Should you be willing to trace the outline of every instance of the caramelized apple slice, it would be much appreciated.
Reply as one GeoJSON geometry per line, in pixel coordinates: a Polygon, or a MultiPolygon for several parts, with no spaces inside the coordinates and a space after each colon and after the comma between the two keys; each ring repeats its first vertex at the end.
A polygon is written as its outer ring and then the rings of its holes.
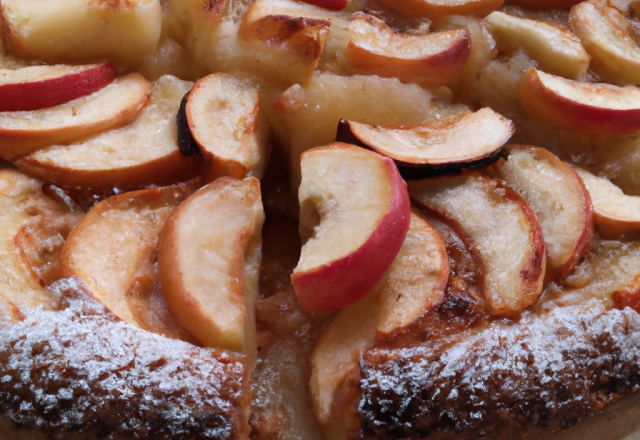
{"type": "Polygon", "coordinates": [[[58,276],[58,257],[66,236],[81,217],[82,211],[70,212],[68,207],[46,196],[42,191],[42,182],[17,171],[3,168],[0,172],[0,216],[1,232],[0,239],[0,294],[18,309],[26,309],[40,306],[46,309],[56,308],[55,298],[45,289],[45,285],[58,276]]]}
{"type": "Polygon", "coordinates": [[[348,5],[350,0],[301,0],[306,3],[307,3],[333,11],[339,11],[343,9],[348,5]]]}
{"type": "Polygon", "coordinates": [[[575,170],[584,182],[593,202],[594,220],[599,229],[602,236],[606,238],[618,238],[622,236],[629,238],[637,238],[640,234],[640,197],[625,195],[622,190],[605,178],[598,177],[575,166],[575,170]]]}
{"type": "Polygon", "coordinates": [[[591,68],[602,77],[610,82],[626,84],[640,84],[640,49],[632,37],[628,21],[613,7],[602,1],[596,0],[580,2],[572,8],[570,24],[573,31],[580,39],[584,47],[592,58],[591,68]]]}
{"type": "Polygon", "coordinates": [[[358,14],[349,24],[348,29],[350,37],[346,52],[347,61],[360,72],[386,77],[395,77],[403,81],[413,80],[429,88],[436,88],[453,81],[462,68],[471,51],[471,38],[468,29],[462,29],[414,35],[397,33],[380,19],[368,14],[358,14]]]}
{"type": "Polygon", "coordinates": [[[532,59],[536,61],[545,72],[573,79],[578,79],[585,75],[589,67],[590,57],[578,38],[562,27],[541,21],[517,17],[496,11],[488,15],[485,20],[492,35],[497,41],[498,47],[501,52],[514,52],[523,47],[532,59]]]}
{"type": "Polygon", "coordinates": [[[54,107],[38,110],[22,112],[0,112],[0,158],[8,160],[20,155],[32,152],[42,147],[60,142],[66,142],[123,124],[131,120],[148,101],[151,87],[150,83],[139,74],[133,73],[119,78],[95,93],[54,107]]]}
{"type": "Polygon", "coordinates": [[[531,66],[522,77],[518,86],[517,96],[520,106],[528,112],[543,121],[560,128],[589,133],[618,134],[633,133],[640,130],[640,90],[630,87],[619,87],[611,85],[570,80],[544,73],[531,66]]]}
{"type": "Polygon", "coordinates": [[[256,357],[255,305],[258,294],[258,284],[261,255],[261,230],[264,219],[259,182],[255,177],[239,180],[228,177],[222,177],[197,191],[179,206],[167,222],[161,234],[158,255],[158,269],[163,292],[170,310],[203,345],[228,349],[246,354],[252,365],[256,357]]]}
{"type": "Polygon", "coordinates": [[[509,160],[500,159],[493,166],[499,177],[519,193],[533,209],[543,231],[547,262],[546,279],[563,279],[568,276],[590,246],[593,226],[593,210],[590,196],[582,180],[574,170],[551,153],[542,148],[520,145],[509,146],[509,160]]]}
{"type": "Polygon", "coordinates": [[[300,259],[291,277],[298,301],[303,311],[312,312],[334,310],[355,302],[369,292],[382,277],[397,255],[409,227],[410,205],[406,187],[395,165],[391,159],[361,148],[345,144],[336,143],[326,147],[319,147],[305,152],[301,157],[302,181],[299,190],[300,214],[300,233],[303,243],[300,259]]]}
{"type": "Polygon", "coordinates": [[[428,179],[410,182],[409,189],[412,200],[419,205],[445,218],[468,242],[484,265],[483,290],[488,312],[493,316],[516,315],[535,302],[542,289],[545,270],[545,249],[542,231],[533,211],[520,195],[497,180],[471,172],[466,175],[428,179]]]}
{"type": "Polygon", "coordinates": [[[189,130],[202,153],[212,162],[210,174],[211,180],[224,175],[240,178],[251,176],[260,178],[264,172],[269,152],[269,127],[261,108],[260,96],[257,89],[229,75],[221,73],[215,73],[199,79],[188,96],[185,111],[189,130]]]}
{"type": "Polygon", "coordinates": [[[14,70],[0,69],[0,111],[21,111],[36,110],[61,104],[95,92],[106,86],[118,77],[118,71],[113,63],[108,63],[78,66],[59,65],[53,66],[31,66],[14,70]]]}
{"type": "Polygon", "coordinates": [[[407,17],[416,18],[423,17],[437,19],[447,15],[475,15],[483,17],[501,7],[505,0],[405,0],[401,1],[391,0],[379,0],[383,5],[407,17]]]}
{"type": "Polygon", "coordinates": [[[116,195],[100,202],[87,213],[73,230],[63,248],[60,258],[63,277],[77,277],[84,283],[86,291],[119,318],[140,328],[169,337],[190,341],[194,340],[169,312],[160,287],[156,264],[158,237],[168,217],[192,190],[187,185],[159,188],[152,188],[116,195]]]}
{"type": "Polygon", "coordinates": [[[413,179],[456,172],[463,168],[475,169],[487,165],[498,159],[501,148],[515,132],[515,124],[487,107],[474,113],[466,112],[454,118],[432,120],[421,124],[402,126],[375,126],[342,120],[338,128],[337,141],[363,145],[395,160],[402,176],[407,179],[413,179]]]}
{"type": "Polygon", "coordinates": [[[358,363],[360,354],[374,347],[375,337],[387,338],[396,333],[407,331],[413,325],[417,325],[419,320],[442,303],[449,275],[448,257],[442,239],[425,221],[412,213],[409,229],[401,249],[386,274],[373,290],[363,298],[340,311],[319,339],[311,359],[312,370],[310,385],[316,415],[327,439],[344,438],[351,414],[347,413],[352,395],[348,389],[358,381],[358,363]]]}
{"type": "Polygon", "coordinates": [[[152,184],[161,185],[170,184],[190,178],[198,172],[198,162],[181,154],[177,142],[176,114],[179,108],[182,97],[190,88],[192,84],[167,75],[152,84],[150,103],[143,108],[133,123],[121,128],[104,132],[90,138],[66,145],[56,145],[24,156],[15,161],[16,165],[31,174],[61,185],[101,188],[117,185],[121,187],[136,187],[152,184]]]}

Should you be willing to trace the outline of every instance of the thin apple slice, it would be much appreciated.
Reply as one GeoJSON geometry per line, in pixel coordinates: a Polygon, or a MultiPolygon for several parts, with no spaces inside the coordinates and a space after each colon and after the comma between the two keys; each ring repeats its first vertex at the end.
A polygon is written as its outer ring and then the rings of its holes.
{"type": "Polygon", "coordinates": [[[416,214],[411,214],[410,226],[403,244],[392,265],[374,289],[363,298],[340,311],[320,337],[311,358],[312,371],[310,385],[315,413],[327,439],[345,438],[352,415],[349,411],[354,395],[351,389],[359,381],[358,366],[360,354],[374,347],[376,337],[388,338],[395,334],[408,331],[412,326],[419,325],[419,320],[442,303],[449,276],[448,256],[443,242],[437,232],[416,214]]]}
{"type": "Polygon", "coordinates": [[[173,338],[194,341],[193,337],[186,331],[170,313],[162,294],[156,264],[158,238],[167,218],[192,191],[190,186],[173,186],[160,188],[152,188],[120,194],[104,200],[93,207],[71,232],[63,248],[60,258],[63,277],[77,277],[84,285],[86,292],[100,302],[117,317],[142,329],[173,338]]]}
{"type": "Polygon", "coordinates": [[[392,10],[397,12],[407,17],[416,18],[420,18],[424,17],[432,19],[438,19],[444,16],[451,15],[474,15],[483,17],[500,8],[505,0],[405,0],[401,1],[393,0],[380,0],[380,3],[392,10]]]}
{"type": "Polygon", "coordinates": [[[421,34],[402,34],[395,31],[380,19],[368,14],[357,14],[348,24],[349,41],[345,54],[348,62],[360,73],[373,74],[384,77],[395,77],[403,81],[411,80],[420,83],[426,87],[434,89],[453,81],[462,68],[471,51],[471,37],[468,29],[462,29],[421,34]]]}
{"type": "Polygon", "coordinates": [[[606,2],[595,0],[580,2],[572,8],[570,24],[573,31],[580,39],[584,47],[592,58],[591,68],[603,78],[610,82],[626,84],[640,84],[640,49],[635,42],[630,32],[630,25],[624,16],[606,2]]]}
{"type": "Polygon", "coordinates": [[[501,52],[515,52],[521,48],[525,49],[531,58],[536,61],[545,72],[565,77],[571,79],[578,79],[584,76],[589,68],[590,58],[579,39],[567,30],[557,25],[538,20],[517,17],[499,11],[495,11],[488,15],[485,20],[492,35],[495,39],[501,52]]]}
{"type": "Polygon", "coordinates": [[[198,80],[188,96],[184,109],[189,130],[200,149],[200,153],[206,155],[211,164],[210,180],[226,175],[241,179],[248,176],[260,178],[264,172],[269,153],[269,128],[268,123],[261,109],[261,102],[258,90],[245,82],[223,73],[214,73],[198,80]]]}
{"type": "Polygon", "coordinates": [[[591,198],[580,176],[570,167],[550,152],[542,148],[520,145],[511,145],[508,160],[500,159],[492,166],[499,178],[503,179],[511,188],[516,190],[533,209],[543,231],[547,260],[546,275],[547,280],[556,279],[565,279],[572,271],[581,258],[590,248],[593,229],[593,211],[591,198]]]}
{"type": "Polygon", "coordinates": [[[20,155],[27,154],[45,146],[61,142],[66,142],[124,124],[133,119],[149,100],[151,84],[139,74],[133,73],[119,78],[95,93],[54,107],[39,110],[0,113],[0,158],[10,160],[20,155]]]}
{"type": "Polygon", "coordinates": [[[19,310],[40,307],[51,310],[57,306],[56,300],[45,288],[46,284],[57,275],[59,253],[67,235],[83,214],[79,211],[71,212],[67,206],[45,195],[42,191],[42,182],[12,169],[2,169],[0,176],[0,294],[19,310]],[[52,276],[43,276],[44,271],[52,276]]]}
{"type": "Polygon", "coordinates": [[[515,125],[508,119],[488,108],[483,108],[474,113],[466,112],[457,117],[445,119],[436,119],[419,124],[402,126],[374,126],[341,119],[336,140],[364,146],[391,158],[395,161],[402,176],[406,179],[416,179],[458,172],[463,168],[474,169],[488,165],[498,159],[503,145],[509,140],[515,131],[515,125]]]}
{"type": "Polygon", "coordinates": [[[640,90],[632,87],[621,87],[605,84],[575,81],[548,74],[531,67],[523,75],[518,85],[517,96],[520,106],[532,115],[549,124],[564,129],[600,134],[625,134],[640,131],[640,90]]]}
{"type": "Polygon", "coordinates": [[[593,202],[594,219],[602,236],[606,238],[636,238],[640,236],[640,197],[625,195],[621,189],[605,178],[598,177],[578,167],[573,167],[584,182],[593,202]]]}
{"type": "Polygon", "coordinates": [[[52,107],[96,92],[114,81],[118,76],[118,71],[111,61],[106,63],[76,66],[63,65],[47,66],[31,66],[13,70],[5,69],[0,69],[0,111],[22,111],[37,110],[48,107],[52,107]]]}
{"type": "Polygon", "coordinates": [[[189,179],[199,172],[200,162],[180,154],[176,124],[176,116],[183,96],[192,86],[191,82],[182,81],[170,75],[165,75],[152,84],[150,103],[142,109],[133,123],[121,128],[104,132],[77,142],[65,145],[55,145],[16,159],[15,164],[30,174],[61,185],[100,188],[116,186],[122,187],[138,187],[151,184],[166,185],[189,179]]]}
{"type": "Polygon", "coordinates": [[[302,311],[313,312],[339,309],[356,301],[368,293],[384,275],[399,251],[409,226],[410,214],[410,204],[406,187],[393,161],[379,154],[357,147],[340,143],[336,143],[329,146],[315,148],[304,153],[301,158],[302,180],[299,190],[300,212],[300,234],[304,243],[299,261],[291,278],[302,311]]]}
{"type": "Polygon", "coordinates": [[[239,180],[228,177],[222,177],[197,191],[191,196],[172,214],[161,233],[158,254],[158,269],[163,292],[170,310],[189,331],[204,345],[228,349],[246,354],[253,365],[256,357],[255,303],[257,299],[261,254],[261,230],[264,220],[259,181],[253,177],[239,180]]]}
{"type": "Polygon", "coordinates": [[[483,264],[483,290],[488,312],[493,316],[515,316],[535,302],[542,289],[545,271],[545,249],[542,231],[533,211],[520,195],[497,180],[471,172],[465,175],[428,179],[410,182],[409,191],[412,199],[416,204],[445,218],[468,242],[483,264]]]}

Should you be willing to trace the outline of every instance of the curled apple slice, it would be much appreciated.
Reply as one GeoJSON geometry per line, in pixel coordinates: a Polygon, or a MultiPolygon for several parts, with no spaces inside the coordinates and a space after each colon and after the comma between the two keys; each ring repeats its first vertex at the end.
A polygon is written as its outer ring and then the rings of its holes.
{"type": "Polygon", "coordinates": [[[501,148],[515,132],[515,125],[508,119],[488,108],[483,108],[474,113],[466,112],[457,117],[446,119],[436,119],[419,124],[402,126],[374,126],[341,119],[336,140],[365,146],[394,160],[402,176],[407,179],[415,179],[458,172],[463,168],[473,169],[488,165],[498,159],[501,148]]]}
{"type": "Polygon", "coordinates": [[[66,142],[123,124],[133,119],[149,99],[151,84],[139,74],[133,73],[119,78],[95,93],[57,106],[33,111],[7,112],[0,113],[0,158],[8,160],[20,155],[32,152],[42,147],[60,142],[66,142]]]}
{"type": "Polygon", "coordinates": [[[192,83],[180,80],[172,76],[165,75],[152,84],[149,104],[142,109],[134,122],[124,127],[104,132],[78,142],[65,145],[55,145],[24,156],[15,161],[16,165],[30,174],[61,185],[100,188],[117,185],[121,187],[136,187],[152,184],[160,185],[173,183],[193,177],[199,170],[198,162],[181,154],[177,141],[176,114],[183,96],[191,87],[192,83]]]}
{"type": "Polygon", "coordinates": [[[142,329],[178,339],[193,341],[193,339],[170,313],[163,296],[158,278],[156,260],[159,234],[167,218],[192,190],[186,185],[160,188],[151,188],[113,196],[95,205],[82,219],[70,234],[63,248],[60,258],[63,277],[78,277],[84,284],[86,292],[100,302],[117,317],[142,329]]]}
{"type": "Polygon", "coordinates": [[[78,66],[57,65],[53,66],[31,66],[14,70],[0,69],[0,111],[21,111],[36,110],[61,104],[95,92],[106,86],[118,77],[118,71],[112,62],[107,63],[78,66]]]}
{"type": "Polygon", "coordinates": [[[46,284],[58,276],[58,258],[63,243],[69,232],[81,217],[82,211],[71,212],[67,206],[45,195],[42,190],[42,182],[12,169],[2,169],[0,176],[0,294],[18,309],[27,309],[40,306],[46,309],[56,308],[56,300],[45,288],[46,284]]]}
{"type": "Polygon", "coordinates": [[[578,79],[585,75],[589,67],[590,57],[578,38],[569,31],[559,26],[541,21],[513,16],[499,11],[495,11],[488,15],[485,20],[492,35],[496,40],[499,48],[502,52],[514,52],[523,47],[532,59],[536,61],[545,72],[572,79],[578,79]]]}
{"type": "Polygon", "coordinates": [[[259,181],[254,178],[239,180],[228,177],[222,177],[197,191],[181,204],[168,220],[161,234],[158,253],[158,269],[163,292],[170,310],[187,329],[204,345],[228,349],[246,354],[253,364],[256,355],[255,303],[257,299],[261,254],[261,230],[264,220],[259,181]]]}
{"type": "Polygon", "coordinates": [[[412,200],[417,204],[440,215],[465,239],[483,264],[483,292],[489,313],[494,316],[516,315],[535,302],[542,289],[545,270],[545,249],[542,231],[533,211],[518,193],[494,179],[471,172],[465,175],[428,179],[410,182],[409,189],[412,200]]]}
{"type": "Polygon", "coordinates": [[[407,17],[416,18],[424,17],[428,18],[437,19],[447,15],[475,15],[483,17],[501,7],[505,0],[405,0],[401,1],[393,0],[379,0],[383,5],[407,17]]]}
{"type": "Polygon", "coordinates": [[[613,83],[640,84],[640,49],[635,42],[630,31],[631,26],[627,19],[614,8],[605,2],[597,0],[591,0],[579,3],[572,8],[570,24],[573,31],[580,39],[583,45],[592,58],[591,68],[603,78],[613,83]]]}
{"type": "Polygon", "coordinates": [[[633,133],[640,130],[640,91],[632,87],[621,87],[605,84],[575,81],[548,74],[531,67],[522,77],[518,85],[517,96],[520,106],[529,113],[543,121],[560,128],[588,133],[617,134],[633,133]]]}
{"type": "MultiPolygon", "coordinates": [[[[211,164],[210,179],[212,180],[223,175],[241,178],[252,176],[260,178],[264,172],[269,152],[269,127],[261,108],[260,96],[257,89],[238,79],[224,73],[215,73],[199,79],[189,94],[184,109],[188,126],[187,133],[191,133],[202,154],[206,155],[211,164]]],[[[185,129],[178,132],[185,133],[185,129]]]]}
{"type": "Polygon", "coordinates": [[[409,227],[410,205],[406,187],[393,161],[376,153],[339,142],[326,147],[315,148],[304,153],[301,158],[302,180],[299,190],[300,212],[300,233],[303,243],[300,259],[291,277],[298,301],[303,311],[312,312],[334,310],[355,302],[371,290],[382,277],[397,255],[409,227]]]}
{"type": "Polygon", "coordinates": [[[563,279],[568,276],[590,246],[593,227],[593,212],[591,199],[583,181],[573,169],[545,149],[531,146],[515,145],[509,147],[509,160],[500,159],[493,166],[499,178],[503,179],[510,187],[516,190],[533,209],[543,231],[547,262],[546,279],[563,279]]]}
{"type": "Polygon", "coordinates": [[[606,238],[618,238],[622,236],[633,238],[640,236],[640,197],[625,195],[622,190],[605,178],[598,177],[578,167],[573,167],[584,182],[593,202],[594,220],[599,229],[602,236],[606,238]]]}
{"type": "Polygon", "coordinates": [[[437,88],[454,80],[470,54],[471,48],[471,37],[468,29],[462,29],[414,35],[397,33],[381,20],[371,15],[359,14],[349,23],[348,29],[350,38],[345,54],[348,62],[359,71],[384,77],[395,77],[403,81],[414,80],[430,88],[437,88]]]}

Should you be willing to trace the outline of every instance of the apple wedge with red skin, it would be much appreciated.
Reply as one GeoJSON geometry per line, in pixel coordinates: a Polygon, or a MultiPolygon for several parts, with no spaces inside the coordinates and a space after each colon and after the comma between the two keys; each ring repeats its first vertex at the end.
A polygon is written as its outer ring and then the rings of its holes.
{"type": "Polygon", "coordinates": [[[193,191],[192,185],[177,185],[168,187],[146,189],[120,194],[104,200],[92,207],[71,232],[62,250],[60,258],[63,277],[76,277],[86,293],[101,303],[117,317],[142,329],[173,338],[192,342],[196,341],[179,323],[169,311],[161,290],[156,263],[159,235],[168,217],[193,191]]]}
{"type": "Polygon", "coordinates": [[[13,70],[5,69],[0,69],[0,112],[11,111],[28,111],[51,107],[91,94],[105,87],[118,77],[118,70],[111,61],[99,64],[73,66],[65,65],[43,66],[31,66],[13,70]]]}
{"type": "Polygon", "coordinates": [[[517,98],[520,105],[526,112],[549,124],[563,129],[598,134],[630,134],[640,130],[640,91],[632,87],[622,87],[606,84],[576,81],[548,74],[531,67],[523,75],[518,85],[517,98]]]}
{"type": "Polygon", "coordinates": [[[183,81],[166,74],[153,83],[149,104],[142,109],[133,123],[120,128],[106,131],[74,143],[63,145],[54,145],[21,157],[13,162],[28,173],[59,185],[98,188],[109,188],[115,186],[122,188],[137,188],[147,185],[168,185],[190,179],[202,171],[202,161],[182,155],[178,146],[178,137],[175,119],[183,96],[192,86],[191,82],[183,81]]]}
{"type": "Polygon", "coordinates": [[[629,238],[640,238],[640,197],[625,195],[621,189],[605,178],[599,177],[577,167],[573,167],[584,182],[593,202],[594,220],[603,238],[613,239],[622,237],[629,238]]]}
{"type": "Polygon", "coordinates": [[[532,210],[519,194],[499,181],[473,172],[461,175],[409,182],[409,190],[412,201],[422,209],[434,212],[444,220],[461,236],[483,266],[483,293],[488,313],[493,316],[516,316],[536,301],[542,290],[546,264],[544,239],[541,228],[532,210]]]}
{"type": "Polygon", "coordinates": [[[269,153],[269,126],[261,107],[260,95],[257,89],[243,81],[223,73],[214,73],[198,80],[192,90],[185,96],[186,104],[180,107],[185,116],[178,115],[178,132],[183,154],[195,151],[191,147],[186,152],[183,146],[191,135],[197,147],[197,153],[206,156],[209,180],[226,175],[241,179],[248,176],[260,178],[264,172],[269,153]],[[187,127],[179,127],[186,123],[187,127]]]}
{"type": "Polygon", "coordinates": [[[441,238],[429,224],[416,215],[412,213],[409,228],[404,242],[392,265],[374,289],[361,299],[340,311],[322,334],[311,357],[312,371],[310,381],[310,386],[315,413],[327,439],[344,439],[353,418],[358,421],[349,411],[355,393],[353,387],[359,380],[358,362],[361,353],[373,348],[377,338],[388,338],[395,334],[405,332],[413,326],[418,325],[421,318],[440,305],[444,300],[449,274],[449,264],[446,250],[441,238]]]}
{"type": "Polygon", "coordinates": [[[151,90],[151,83],[136,72],[118,78],[105,87],[94,93],[57,106],[38,110],[0,113],[0,158],[10,160],[18,156],[30,153],[44,147],[58,143],[67,142],[128,123],[137,116],[138,112],[147,104],[151,90]]]}
{"type": "Polygon", "coordinates": [[[350,0],[302,0],[303,2],[326,9],[333,11],[340,11],[344,9],[348,5],[350,0]]]}
{"type": "Polygon", "coordinates": [[[421,18],[438,19],[444,16],[451,15],[474,15],[483,17],[500,8],[505,0],[405,0],[401,1],[395,0],[380,0],[380,3],[392,10],[404,16],[412,18],[421,18]]]}
{"type": "Polygon", "coordinates": [[[347,60],[357,73],[374,74],[383,77],[395,77],[402,81],[415,81],[428,88],[434,89],[453,81],[462,68],[471,51],[471,37],[468,29],[435,32],[415,35],[398,33],[378,18],[371,15],[359,13],[348,24],[349,41],[345,54],[347,60]]]}
{"type": "Polygon", "coordinates": [[[492,166],[498,177],[506,182],[508,186],[517,191],[532,208],[543,231],[546,253],[546,280],[563,280],[570,274],[583,255],[589,250],[593,232],[593,209],[590,195],[581,178],[573,169],[547,150],[537,147],[521,145],[510,145],[508,159],[500,159],[492,166]]]}
{"type": "Polygon", "coordinates": [[[163,293],[170,310],[186,328],[205,346],[223,348],[243,353],[248,356],[251,366],[255,361],[257,348],[255,318],[255,304],[257,300],[261,255],[261,231],[264,219],[259,180],[251,177],[240,181],[230,177],[222,177],[195,192],[177,208],[166,223],[161,233],[158,251],[158,269],[163,293]]]}
{"type": "Polygon", "coordinates": [[[466,112],[454,118],[436,119],[419,124],[402,126],[374,126],[342,119],[338,128],[336,140],[363,146],[391,158],[395,161],[402,176],[406,179],[417,179],[459,172],[462,168],[475,169],[489,165],[500,157],[503,145],[509,140],[515,131],[515,126],[510,120],[488,108],[483,108],[473,113],[466,112]]]}
{"type": "Polygon", "coordinates": [[[359,147],[340,143],[312,149],[301,155],[302,181],[299,188],[300,216],[300,233],[303,243],[300,259],[291,276],[292,283],[301,309],[306,312],[314,312],[334,310],[347,306],[366,295],[382,277],[393,261],[401,247],[409,226],[410,214],[410,204],[407,189],[394,163],[391,159],[359,147]]]}

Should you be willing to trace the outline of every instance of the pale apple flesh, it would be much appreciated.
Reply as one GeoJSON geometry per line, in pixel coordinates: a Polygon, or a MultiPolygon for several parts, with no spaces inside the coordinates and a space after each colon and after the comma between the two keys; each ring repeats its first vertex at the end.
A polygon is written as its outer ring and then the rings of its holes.
{"type": "Polygon", "coordinates": [[[404,16],[412,18],[423,18],[438,19],[444,16],[451,15],[474,15],[483,17],[500,8],[505,0],[406,0],[402,1],[390,0],[381,0],[380,3],[392,10],[397,12],[404,16]]]}
{"type": "Polygon", "coordinates": [[[122,125],[132,120],[148,102],[152,84],[139,74],[131,73],[115,80],[110,84],[94,93],[60,105],[44,109],[22,112],[0,112],[0,158],[7,160],[35,151],[46,146],[69,141],[122,125]]]}
{"type": "Polygon", "coordinates": [[[449,275],[449,266],[447,254],[441,238],[427,223],[416,215],[412,213],[409,230],[399,253],[383,278],[370,293],[358,301],[341,310],[321,336],[311,358],[312,371],[310,384],[315,412],[326,438],[336,439],[345,437],[351,425],[357,424],[358,418],[349,412],[354,395],[348,389],[353,381],[349,378],[359,379],[358,366],[360,354],[374,347],[376,338],[387,338],[395,333],[407,331],[423,317],[442,303],[449,275]]]}
{"type": "Polygon", "coordinates": [[[269,127],[262,110],[260,96],[257,89],[229,75],[221,73],[214,73],[198,80],[188,96],[185,111],[186,117],[190,131],[202,154],[206,155],[210,163],[209,180],[225,175],[241,179],[248,176],[260,178],[264,172],[269,154],[269,127]]]}
{"type": "Polygon", "coordinates": [[[467,112],[453,118],[431,120],[420,124],[401,126],[376,126],[350,121],[342,120],[338,128],[337,141],[361,144],[379,153],[394,159],[403,177],[409,179],[422,178],[440,174],[450,174],[464,168],[472,169],[487,165],[498,159],[500,150],[515,132],[515,125],[508,119],[488,108],[483,108],[473,113],[467,112]]]}
{"type": "Polygon", "coordinates": [[[409,226],[410,204],[406,187],[393,161],[376,153],[346,144],[336,143],[326,147],[319,147],[306,152],[301,156],[302,182],[299,189],[300,213],[300,234],[304,243],[298,265],[291,276],[292,281],[301,309],[308,312],[334,310],[355,302],[369,292],[382,277],[395,258],[402,244],[409,226]]]}
{"type": "Polygon", "coordinates": [[[585,253],[589,250],[593,231],[593,211],[591,198],[582,180],[574,170],[547,150],[537,147],[512,144],[509,148],[509,156],[507,160],[501,159],[492,166],[498,177],[505,181],[508,186],[517,191],[532,208],[543,231],[547,260],[546,274],[547,280],[556,279],[563,280],[569,275],[585,253]]]}
{"type": "Polygon", "coordinates": [[[118,72],[113,62],[80,66],[59,65],[55,66],[31,66],[14,70],[0,69],[0,111],[26,111],[52,107],[88,95],[101,89],[109,84],[118,77],[118,72]]]}
{"type": "Polygon", "coordinates": [[[163,293],[170,310],[178,319],[203,345],[228,349],[246,354],[252,365],[256,358],[255,304],[257,300],[261,253],[261,230],[264,220],[259,181],[253,177],[239,180],[228,177],[222,177],[197,191],[181,204],[168,220],[161,234],[158,253],[158,269],[163,293]]]}
{"type": "Polygon", "coordinates": [[[454,80],[466,61],[471,51],[471,39],[469,31],[464,29],[437,32],[415,35],[398,33],[379,19],[371,15],[361,14],[350,21],[348,28],[350,39],[345,54],[347,61],[360,73],[373,74],[384,77],[394,77],[403,81],[414,80],[429,88],[437,88],[454,80]]]}
{"type": "Polygon", "coordinates": [[[470,172],[464,175],[421,180],[408,183],[412,201],[421,207],[434,212],[445,219],[463,237],[478,256],[483,266],[483,293],[488,313],[493,316],[516,316],[536,301],[542,290],[546,264],[544,240],[541,228],[532,210],[519,194],[495,179],[470,172]]]}
{"type": "Polygon", "coordinates": [[[63,248],[60,258],[63,277],[76,277],[84,286],[85,292],[99,301],[117,317],[142,329],[173,338],[193,342],[194,338],[183,328],[169,310],[162,294],[156,266],[156,258],[159,235],[167,218],[192,191],[190,186],[177,186],[145,189],[113,196],[95,205],[82,219],[70,234],[63,248]]]}
{"type": "Polygon", "coordinates": [[[167,185],[192,178],[201,171],[201,161],[182,155],[178,146],[178,136],[175,118],[183,95],[193,86],[191,82],[183,81],[166,74],[152,84],[149,103],[141,109],[134,122],[123,127],[106,131],[74,143],[63,145],[55,145],[18,158],[15,162],[17,166],[31,174],[59,185],[104,188],[115,186],[122,188],[138,188],[145,185],[167,185]]]}
{"type": "Polygon", "coordinates": [[[548,74],[531,67],[522,77],[518,85],[517,96],[520,106],[530,114],[547,123],[560,128],[588,133],[615,134],[633,133],[640,130],[640,91],[631,87],[619,87],[612,85],[571,80],[548,74]]]}
{"type": "Polygon", "coordinates": [[[18,309],[5,298],[0,294],[0,326],[9,325],[18,321],[22,320],[22,316],[18,309]]]}

